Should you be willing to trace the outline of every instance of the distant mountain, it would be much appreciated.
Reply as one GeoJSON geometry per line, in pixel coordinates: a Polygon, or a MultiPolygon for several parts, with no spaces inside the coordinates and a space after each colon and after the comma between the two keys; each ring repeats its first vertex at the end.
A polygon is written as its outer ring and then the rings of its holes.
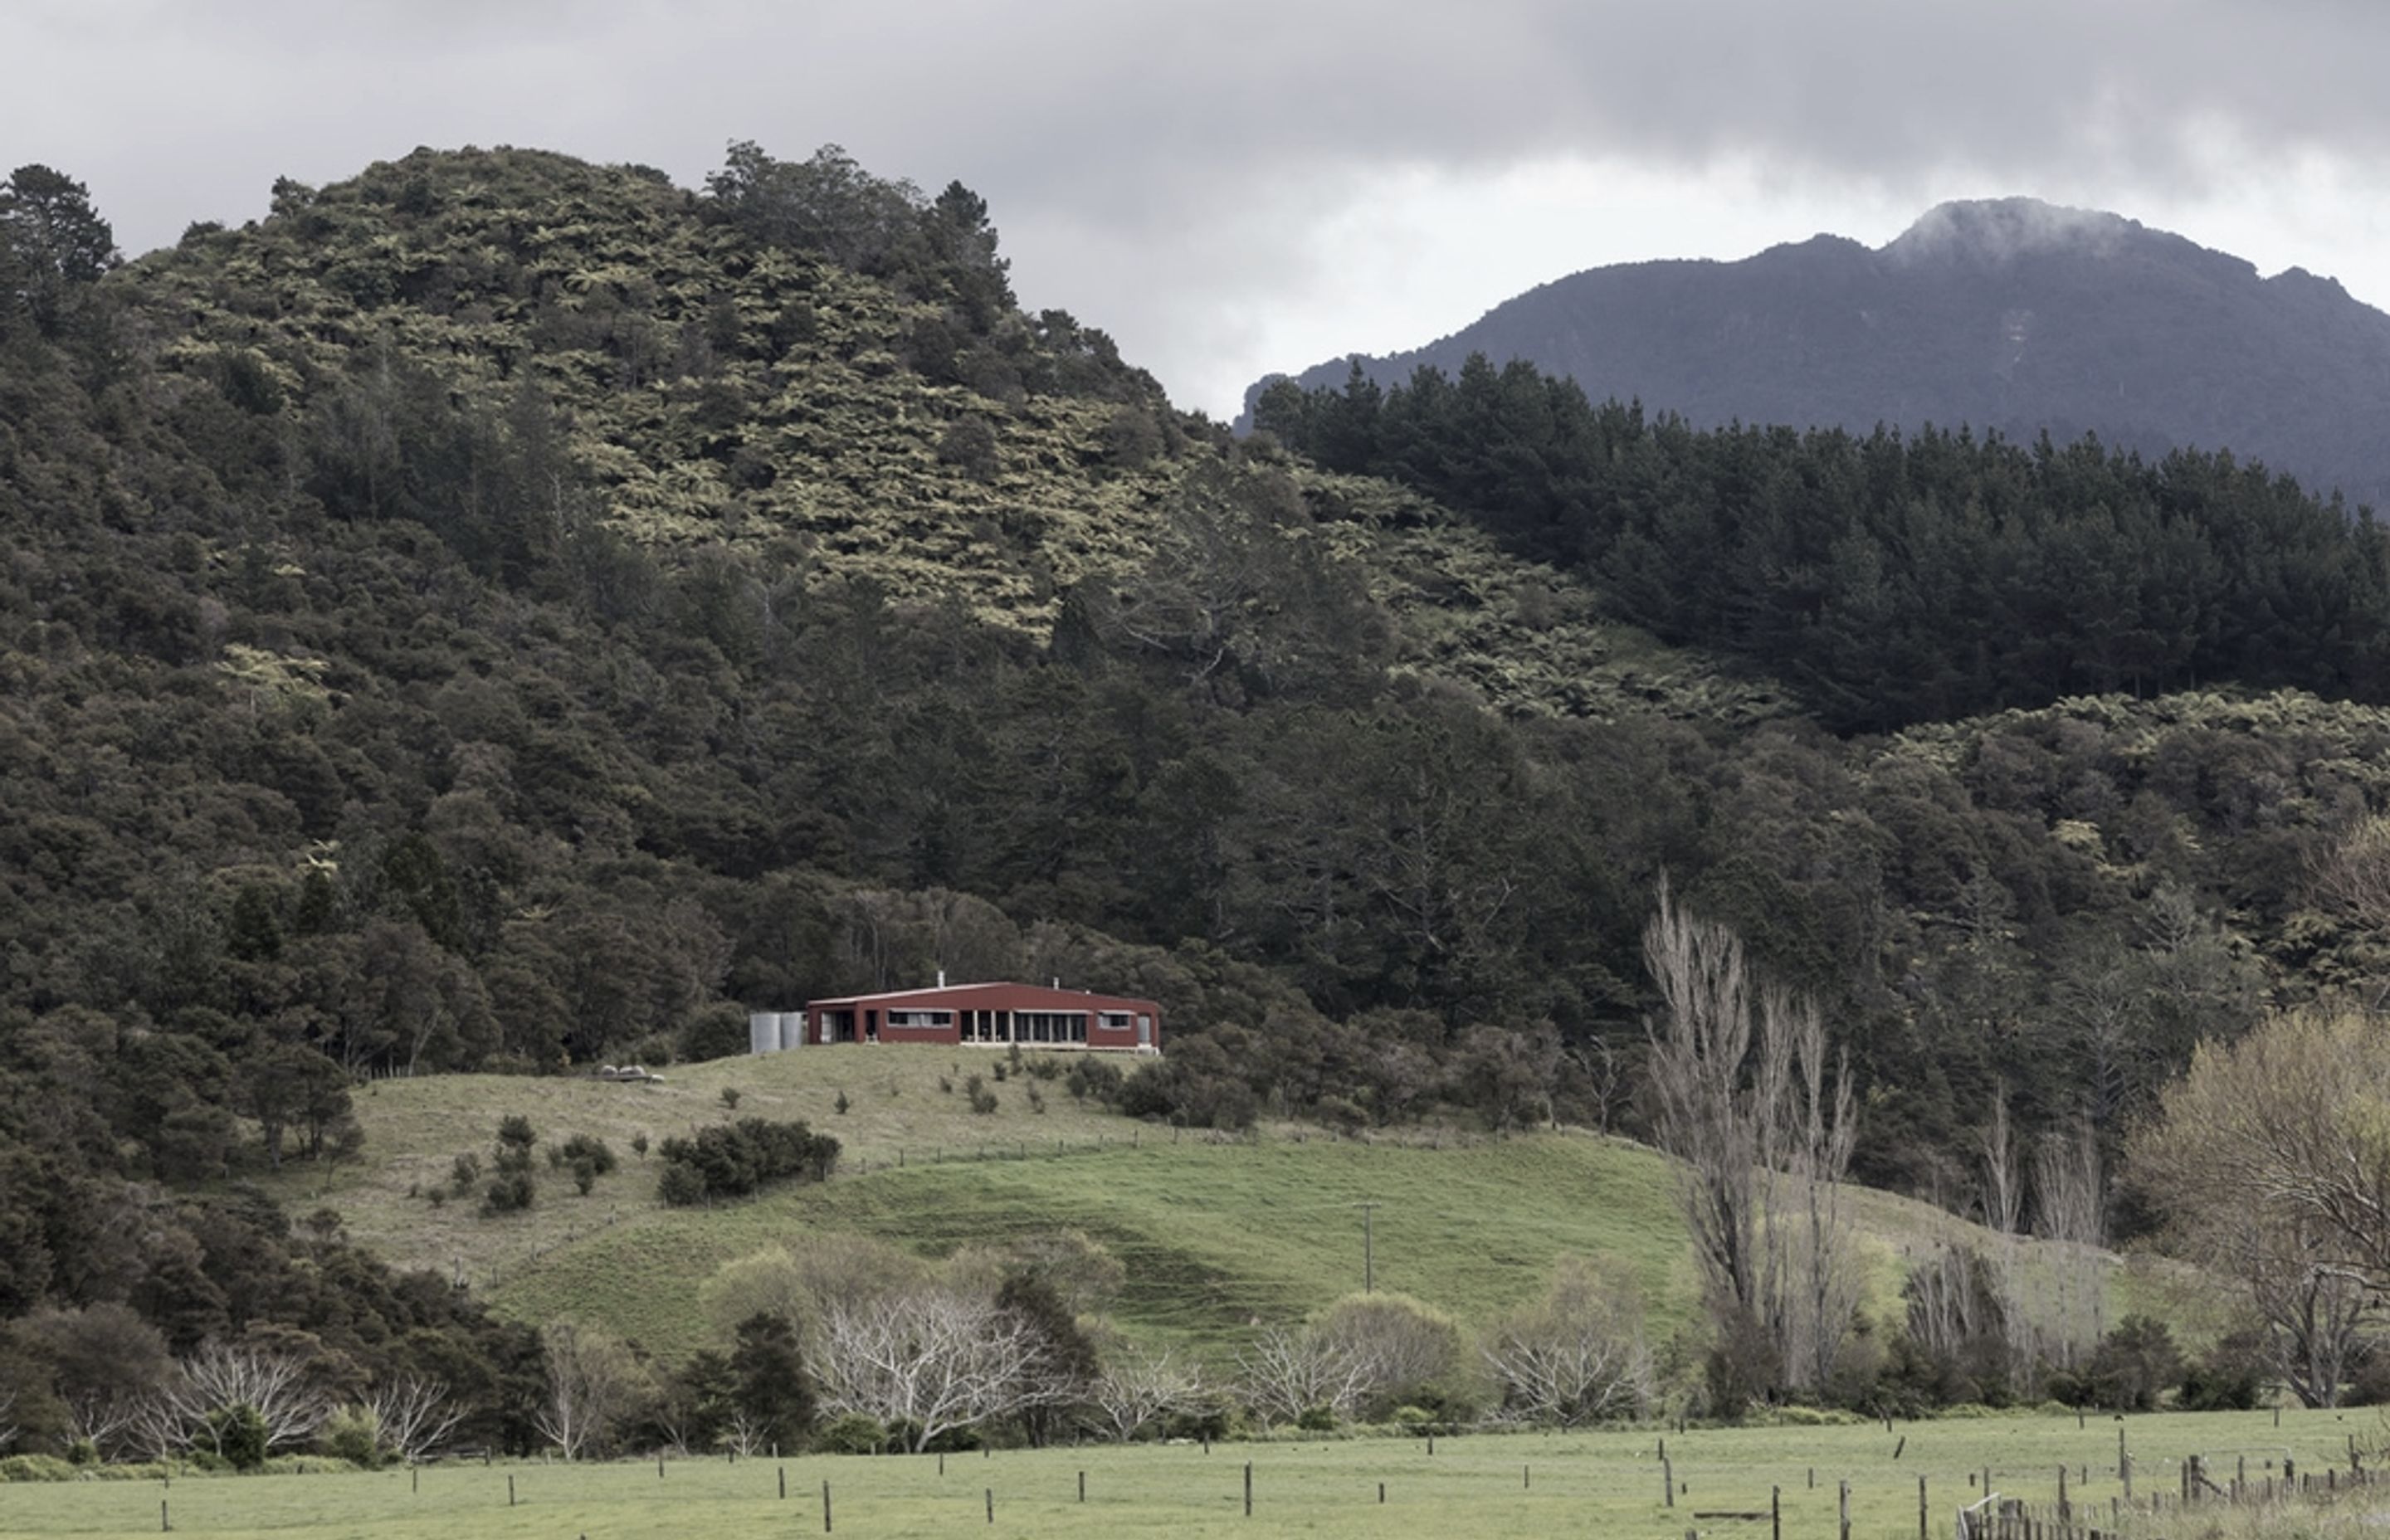
{"type": "MultiPolygon", "coordinates": [[[[2067,440],[2093,431],[2109,444],[2154,454],[2178,445],[2229,449],[2359,503],[2390,500],[2390,316],[2300,268],[2262,279],[2251,263],[2119,216],[2015,199],[1942,204],[1880,250],[1828,235],[1736,262],[1661,261],[1593,269],[1528,290],[1458,333],[1408,353],[1358,362],[1381,385],[1406,379],[1422,364],[1454,372],[1472,352],[1574,377],[1594,399],[1632,397],[1705,427],[1737,421],[1800,426],[1959,426],[2067,440]]],[[[1343,383],[1351,363],[1340,358],[1296,377],[1307,388],[1343,383]]]]}

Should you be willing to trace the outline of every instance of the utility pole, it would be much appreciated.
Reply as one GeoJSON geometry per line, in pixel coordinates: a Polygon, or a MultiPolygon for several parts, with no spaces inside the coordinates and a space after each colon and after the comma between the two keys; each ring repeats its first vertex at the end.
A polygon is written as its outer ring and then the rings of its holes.
{"type": "Polygon", "coordinates": [[[1364,1217],[1365,1265],[1365,1293],[1374,1292],[1373,1233],[1374,1209],[1381,1204],[1375,1200],[1360,1202],[1355,1205],[1363,1211],[1364,1217]]]}

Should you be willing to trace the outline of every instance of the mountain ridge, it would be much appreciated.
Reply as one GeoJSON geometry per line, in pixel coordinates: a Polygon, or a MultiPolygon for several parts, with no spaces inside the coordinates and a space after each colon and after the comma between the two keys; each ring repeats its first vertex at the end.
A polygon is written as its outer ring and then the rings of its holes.
{"type": "MultiPolygon", "coordinates": [[[[2117,214],[2008,199],[1941,203],[1881,248],[1826,233],[1733,260],[1664,259],[1587,269],[1525,290],[1459,330],[1411,350],[1325,361],[1291,377],[1306,389],[1341,384],[1355,363],[1379,386],[1399,383],[1423,366],[1453,372],[1473,352],[1571,377],[1593,398],[1633,399],[1702,427],[1743,422],[1854,430],[1963,426],[2017,440],[2084,436],[2154,456],[2175,448],[2228,448],[2324,492],[2372,506],[2390,498],[2390,315],[2352,298],[2337,281],[2295,266],[2266,277],[2249,262],[2117,214]]],[[[1248,390],[1246,420],[1276,375],[1248,390]]]]}

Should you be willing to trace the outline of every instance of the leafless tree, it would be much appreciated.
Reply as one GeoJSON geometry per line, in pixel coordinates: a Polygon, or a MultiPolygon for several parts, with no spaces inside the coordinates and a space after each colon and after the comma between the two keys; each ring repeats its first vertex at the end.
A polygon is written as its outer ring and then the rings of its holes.
{"type": "Polygon", "coordinates": [[[408,1376],[392,1380],[374,1390],[362,1404],[374,1419],[381,1445],[412,1465],[439,1448],[464,1418],[465,1407],[451,1400],[449,1389],[443,1380],[408,1376]]]}
{"type": "Polygon", "coordinates": [[[19,1397],[19,1388],[10,1384],[0,1384],[0,1451],[4,1451],[13,1444],[20,1430],[15,1415],[19,1397]]]}
{"type": "Polygon", "coordinates": [[[186,1443],[206,1436],[211,1414],[244,1405],[255,1410],[264,1424],[267,1451],[290,1447],[312,1439],[333,1407],[315,1382],[310,1365],[295,1354],[221,1342],[208,1344],[183,1364],[180,1383],[170,1392],[173,1410],[179,1415],[186,1443]]]}
{"type": "Polygon", "coordinates": [[[1653,1367],[1642,1336],[1638,1303],[1630,1282],[1604,1277],[1580,1259],[1568,1259],[1544,1297],[1497,1323],[1481,1344],[1482,1354],[1502,1386],[1504,1413],[1532,1423],[1574,1426],[1639,1414],[1650,1402],[1653,1367]]]}
{"type": "Polygon", "coordinates": [[[1028,1320],[977,1295],[934,1286],[832,1306],[822,1323],[816,1366],[824,1386],[823,1408],[832,1413],[860,1412],[883,1421],[909,1423],[916,1453],[944,1432],[1054,1402],[1060,1393],[1047,1360],[1051,1354],[1046,1339],[1028,1320]]]}
{"type": "Polygon", "coordinates": [[[1158,1418],[1192,1405],[1201,1393],[1201,1377],[1193,1366],[1180,1363],[1168,1352],[1127,1347],[1110,1356],[1087,1392],[1097,1428],[1117,1442],[1127,1442],[1158,1418]]]}
{"type": "Polygon", "coordinates": [[[2373,1317],[2373,1296],[2362,1282],[2333,1263],[2322,1235],[2307,1221],[2258,1216],[2244,1224],[2215,1226],[2205,1255],[2228,1266],[2244,1281],[2267,1331],[2269,1362],[2304,1405],[2319,1409],[2338,1406],[2344,1382],[2364,1342],[2364,1328],[2373,1317]]]}
{"type": "Polygon", "coordinates": [[[1664,1030],[1651,1030],[1648,1063],[1658,1143],[1677,1161],[1679,1195],[1715,1317],[1723,1325],[1748,1320],[1767,1334],[1794,1388],[1813,1388],[1830,1376],[1847,1333],[1860,1287],[1852,1260],[1851,1226],[1837,1195],[1856,1140],[1857,1123],[1846,1060],[1838,1064],[1829,1089],[1824,1024],[1814,1004],[1780,989],[1754,985],[1739,936],[1726,926],[1694,918],[1674,903],[1664,883],[1658,912],[1645,930],[1645,961],[1664,999],[1664,1030]]]}
{"type": "Polygon", "coordinates": [[[570,1322],[551,1324],[543,1333],[546,1361],[546,1396],[534,1417],[535,1429],[570,1461],[602,1447],[636,1396],[641,1378],[638,1366],[626,1346],[606,1332],[570,1322]]]}
{"type": "Polygon", "coordinates": [[[733,1407],[725,1423],[720,1438],[721,1444],[741,1457],[751,1457],[765,1452],[769,1432],[755,1417],[743,1407],[733,1407]]]}
{"type": "MultiPolygon", "coordinates": [[[[84,1392],[63,1397],[68,1438],[75,1444],[88,1443],[103,1458],[113,1457],[130,1448],[149,1452],[158,1440],[144,1436],[144,1423],[155,1408],[172,1407],[167,1396],[136,1397],[84,1392]]],[[[179,1417],[171,1417],[175,1432],[164,1441],[163,1453],[170,1454],[182,1447],[179,1417]]]]}
{"type": "Polygon", "coordinates": [[[1275,1326],[1267,1328],[1238,1353],[1239,1388],[1244,1402],[1267,1424],[1294,1421],[1316,1408],[1326,1408],[1341,1418],[1353,1415],[1368,1385],[1368,1371],[1348,1342],[1326,1337],[1307,1328],[1275,1326]]]}
{"type": "Polygon", "coordinates": [[[2106,1184],[2096,1131],[2087,1119],[2071,1130],[2046,1135],[2035,1156],[2035,1195],[2042,1236],[2054,1244],[2045,1249],[2043,1264],[2053,1292],[2052,1309],[2039,1318],[2048,1340],[2043,1346],[2069,1367],[2105,1333],[2105,1262],[2101,1249],[2106,1240],[2106,1184]]]}

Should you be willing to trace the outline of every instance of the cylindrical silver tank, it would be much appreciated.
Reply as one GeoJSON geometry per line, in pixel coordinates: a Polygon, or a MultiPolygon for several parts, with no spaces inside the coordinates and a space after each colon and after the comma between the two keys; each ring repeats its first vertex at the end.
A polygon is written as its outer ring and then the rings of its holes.
{"type": "Polygon", "coordinates": [[[779,1017],[774,1012],[750,1012],[751,1054],[761,1054],[778,1051],[781,1046],[779,1035],[779,1017]]]}
{"type": "Polygon", "coordinates": [[[794,1049],[805,1044],[806,1015],[803,1011],[783,1012],[779,1017],[779,1045],[784,1049],[794,1049]]]}

